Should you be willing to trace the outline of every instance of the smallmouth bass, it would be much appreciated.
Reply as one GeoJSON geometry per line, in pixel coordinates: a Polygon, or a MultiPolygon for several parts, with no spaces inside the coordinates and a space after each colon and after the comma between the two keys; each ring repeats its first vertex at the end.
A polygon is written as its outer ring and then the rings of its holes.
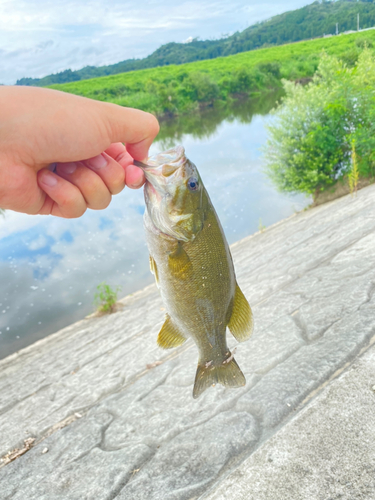
{"type": "Polygon", "coordinates": [[[192,397],[197,398],[211,385],[219,383],[226,387],[242,387],[247,381],[227,346],[226,326],[239,342],[247,340],[253,331],[252,311],[237,283],[230,250],[218,218],[195,165],[186,158],[184,148],[179,146],[149,158],[146,165],[135,160],[134,164],[142,168],[146,177],[144,192],[146,205],[144,223],[150,258],[150,265],[167,311],[166,318],[157,338],[158,346],[167,349],[182,345],[191,336],[200,352],[192,397]]]}

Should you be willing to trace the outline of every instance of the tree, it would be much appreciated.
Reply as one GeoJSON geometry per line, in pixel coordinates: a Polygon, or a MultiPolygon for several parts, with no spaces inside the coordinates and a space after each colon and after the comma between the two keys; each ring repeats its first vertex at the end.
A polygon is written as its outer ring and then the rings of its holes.
{"type": "Polygon", "coordinates": [[[281,105],[274,113],[275,121],[268,127],[270,135],[265,152],[267,173],[280,191],[314,194],[326,189],[348,173],[351,168],[351,154],[353,141],[355,141],[359,175],[368,177],[375,175],[375,99],[373,92],[375,81],[375,58],[366,47],[361,54],[355,67],[350,69],[336,58],[323,54],[317,71],[311,83],[304,87],[290,82],[283,81],[286,96],[281,105]]]}

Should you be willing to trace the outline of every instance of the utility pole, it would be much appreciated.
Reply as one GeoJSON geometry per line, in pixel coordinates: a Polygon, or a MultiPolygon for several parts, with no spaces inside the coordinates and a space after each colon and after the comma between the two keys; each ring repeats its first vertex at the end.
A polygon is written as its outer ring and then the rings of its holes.
{"type": "Polygon", "coordinates": [[[359,12],[357,15],[357,31],[359,31],[359,12]]]}
{"type": "Polygon", "coordinates": [[[336,35],[338,35],[338,23],[336,23],[336,35]]]}

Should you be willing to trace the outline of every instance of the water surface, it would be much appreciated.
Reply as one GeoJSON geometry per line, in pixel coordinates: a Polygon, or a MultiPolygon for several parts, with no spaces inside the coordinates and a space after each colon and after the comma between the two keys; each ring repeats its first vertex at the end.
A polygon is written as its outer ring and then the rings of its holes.
{"type": "MultiPolygon", "coordinates": [[[[71,220],[6,212],[4,219],[0,215],[0,359],[93,312],[93,300],[97,285],[104,281],[114,287],[121,286],[120,296],[125,296],[153,282],[153,277],[149,271],[148,256],[142,224],[144,208],[143,190],[126,190],[114,197],[110,206],[104,211],[88,211],[79,219],[71,220]]],[[[300,210],[310,202],[303,196],[288,196],[278,193],[262,171],[262,158],[260,149],[265,143],[267,135],[265,125],[271,118],[268,113],[278,96],[270,95],[256,100],[235,103],[231,106],[212,109],[193,116],[163,122],[159,139],[152,147],[151,154],[180,143],[184,145],[188,156],[197,166],[224,228],[228,241],[232,243],[258,230],[260,224],[268,226],[300,210]]]]}

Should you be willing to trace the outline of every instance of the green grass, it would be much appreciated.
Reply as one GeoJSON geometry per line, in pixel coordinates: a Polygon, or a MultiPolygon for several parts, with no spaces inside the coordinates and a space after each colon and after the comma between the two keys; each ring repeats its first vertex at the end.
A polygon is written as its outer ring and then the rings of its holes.
{"type": "Polygon", "coordinates": [[[94,296],[94,302],[97,308],[98,312],[105,313],[110,313],[115,310],[115,306],[117,301],[118,293],[121,289],[121,287],[116,287],[116,289],[110,288],[112,287],[104,282],[97,286],[97,291],[94,296]]]}
{"type": "Polygon", "coordinates": [[[349,65],[354,65],[365,43],[372,49],[375,44],[375,30],[352,34],[301,42],[251,51],[230,56],[179,65],[174,65],[136,71],[65,84],[55,85],[49,87],[67,92],[148,111],[158,116],[187,113],[212,104],[216,101],[225,101],[281,87],[281,79],[297,80],[311,77],[317,69],[320,57],[323,50],[342,59],[349,65]]]}

